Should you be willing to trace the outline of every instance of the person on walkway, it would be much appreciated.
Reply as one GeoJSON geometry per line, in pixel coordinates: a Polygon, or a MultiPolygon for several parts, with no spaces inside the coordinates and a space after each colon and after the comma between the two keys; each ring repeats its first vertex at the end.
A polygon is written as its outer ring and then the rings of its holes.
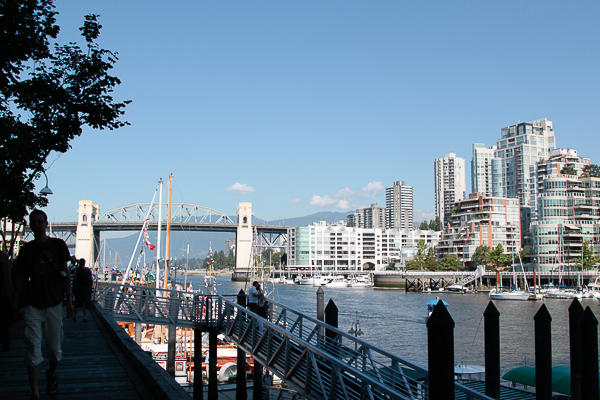
{"type": "Polygon", "coordinates": [[[87,312],[91,307],[91,301],[93,281],[93,276],[91,270],[85,266],[86,260],[82,258],[78,260],[78,266],[75,271],[73,287],[75,299],[74,300],[74,304],[73,321],[76,321],[77,310],[79,307],[83,307],[83,322],[87,322],[87,312]]]}
{"type": "Polygon", "coordinates": [[[73,312],[70,279],[67,264],[71,258],[66,243],[61,239],[49,237],[46,232],[48,225],[47,215],[43,211],[35,210],[29,214],[30,227],[34,235],[34,240],[25,244],[19,253],[15,270],[14,289],[14,305],[18,304],[25,319],[24,338],[26,349],[25,363],[27,368],[33,400],[39,398],[38,382],[39,366],[42,362],[42,336],[45,336],[46,350],[44,354],[51,364],[46,372],[47,394],[51,395],[59,393],[56,372],[59,362],[62,358],[61,346],[63,338],[63,300],[66,292],[67,318],[72,318],[73,312]]]}
{"type": "Polygon", "coordinates": [[[258,303],[259,299],[262,295],[260,292],[260,285],[257,280],[252,283],[252,287],[249,290],[249,294],[248,305],[251,312],[256,313],[258,309],[258,303]]]}

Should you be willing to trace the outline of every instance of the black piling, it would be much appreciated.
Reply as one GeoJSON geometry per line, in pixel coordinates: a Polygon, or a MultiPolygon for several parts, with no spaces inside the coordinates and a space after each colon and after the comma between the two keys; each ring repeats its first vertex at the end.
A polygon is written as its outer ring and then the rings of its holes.
{"type": "Polygon", "coordinates": [[[263,372],[264,366],[254,359],[253,382],[254,383],[253,390],[253,399],[263,399],[263,384],[262,380],[263,376],[263,372]]]}
{"type": "Polygon", "coordinates": [[[202,368],[202,335],[203,333],[198,324],[194,330],[194,363],[196,367],[194,369],[194,379],[193,396],[194,400],[203,400],[203,391],[202,368]]]}
{"type": "Polygon", "coordinates": [[[581,349],[586,349],[581,354],[581,395],[582,399],[591,400],[598,400],[600,396],[599,391],[599,378],[598,355],[598,321],[589,306],[583,312],[579,320],[580,338],[581,349]]]}
{"type": "Polygon", "coordinates": [[[428,337],[428,354],[429,376],[429,399],[434,400],[452,400],[455,398],[454,385],[454,349],[453,332],[455,324],[447,309],[440,300],[436,306],[427,321],[428,337]]]}
{"type": "MultiPolygon", "coordinates": [[[[246,375],[246,354],[243,350],[238,347],[237,350],[237,367],[236,390],[236,400],[247,400],[246,375]]],[[[241,289],[237,296],[237,302],[240,306],[246,308],[247,298],[243,289],[241,289]]]]}
{"type": "Polygon", "coordinates": [[[489,301],[488,305],[483,314],[484,316],[485,354],[485,394],[488,396],[498,400],[500,399],[500,314],[493,302],[489,301]]]}
{"type": "Polygon", "coordinates": [[[581,346],[580,337],[579,320],[584,310],[580,302],[575,298],[568,309],[569,313],[569,327],[570,349],[570,361],[571,383],[571,400],[582,400],[581,393],[581,346]]]}
{"type": "Polygon", "coordinates": [[[552,354],[551,331],[551,323],[552,319],[544,303],[534,316],[535,348],[535,367],[536,389],[536,400],[552,400],[552,354]]]}
{"type": "MultiPolygon", "coordinates": [[[[339,310],[332,299],[330,299],[325,309],[325,323],[334,327],[338,329],[338,318],[339,310]]],[[[326,328],[326,337],[330,339],[335,339],[336,335],[335,331],[330,330],[326,328]]]]}
{"type": "MultiPolygon", "coordinates": [[[[317,298],[317,319],[324,322],[324,312],[325,314],[324,307],[324,291],[322,287],[319,287],[316,292],[317,298]]],[[[320,329],[319,335],[317,339],[318,345],[321,345],[322,343],[323,328],[320,329]]]]}

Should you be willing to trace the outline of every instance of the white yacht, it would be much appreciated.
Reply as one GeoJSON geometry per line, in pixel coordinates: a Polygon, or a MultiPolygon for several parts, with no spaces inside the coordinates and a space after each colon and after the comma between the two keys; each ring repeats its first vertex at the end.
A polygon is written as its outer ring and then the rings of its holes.
{"type": "Polygon", "coordinates": [[[325,286],[328,287],[348,287],[350,286],[350,282],[342,275],[335,275],[337,276],[333,276],[325,286]]]}

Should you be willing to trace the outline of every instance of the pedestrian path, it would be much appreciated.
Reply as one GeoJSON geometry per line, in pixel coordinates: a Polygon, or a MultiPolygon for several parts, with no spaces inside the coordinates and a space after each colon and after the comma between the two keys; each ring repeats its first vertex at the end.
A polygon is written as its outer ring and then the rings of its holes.
{"type": "MultiPolygon", "coordinates": [[[[45,372],[48,367],[48,361],[44,360],[40,367],[40,398],[56,400],[77,399],[93,400],[98,399],[155,399],[159,397],[148,383],[140,369],[132,364],[130,355],[123,351],[109,331],[111,327],[104,323],[101,316],[93,312],[88,312],[88,322],[82,322],[82,312],[79,310],[78,321],[64,320],[63,358],[58,369],[59,394],[55,396],[46,396],[46,383],[45,372]]],[[[11,326],[11,348],[9,352],[0,351],[0,396],[3,400],[22,399],[29,399],[30,393],[26,367],[23,362],[25,347],[23,340],[23,322],[21,321],[11,326]]]]}

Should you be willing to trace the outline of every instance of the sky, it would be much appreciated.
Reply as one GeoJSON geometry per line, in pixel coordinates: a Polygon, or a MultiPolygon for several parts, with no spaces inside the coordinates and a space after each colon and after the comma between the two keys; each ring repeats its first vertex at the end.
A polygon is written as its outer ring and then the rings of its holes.
{"type": "Polygon", "coordinates": [[[124,117],[131,125],[111,132],[85,128],[67,153],[49,155],[46,169],[52,194],[46,210],[51,221],[76,221],[78,200],[93,200],[102,213],[126,205],[151,201],[159,180],[173,174],[173,201],[200,204],[235,216],[238,202],[252,202],[255,216],[267,220],[304,216],[320,211],[348,212],[375,203],[385,207],[385,188],[400,180],[414,187],[415,222],[434,218],[434,160],[452,152],[466,160],[469,191],[472,143],[496,144],[502,127],[543,118],[553,121],[557,147],[578,149],[580,155],[599,165],[600,55],[600,2],[596,1],[321,1],[72,1],[55,1],[61,33],[58,42],[78,41],[84,14],[99,14],[103,28],[98,42],[101,47],[118,52],[119,59],[112,72],[123,82],[114,92],[115,101],[132,100],[124,117]]]}

